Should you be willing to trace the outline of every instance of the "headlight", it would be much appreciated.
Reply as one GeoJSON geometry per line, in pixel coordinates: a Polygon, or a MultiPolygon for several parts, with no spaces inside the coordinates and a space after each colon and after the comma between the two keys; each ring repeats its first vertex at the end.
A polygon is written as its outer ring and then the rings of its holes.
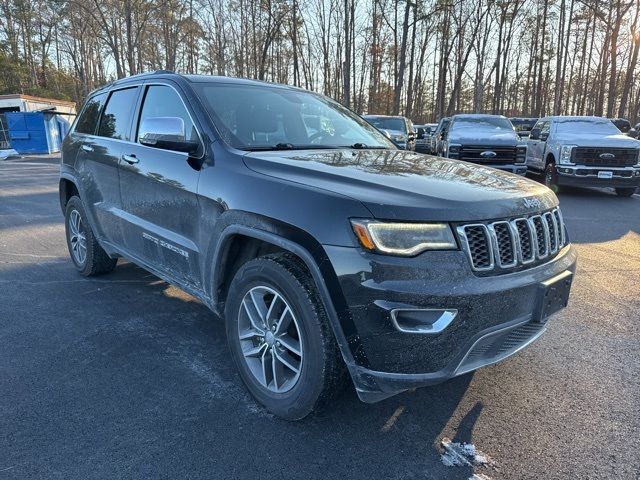
{"type": "Polygon", "coordinates": [[[393,136],[393,140],[397,142],[405,142],[407,137],[403,135],[393,136]]]}
{"type": "Polygon", "coordinates": [[[638,149],[638,150],[637,164],[635,165],[640,166],[640,149],[638,149]]]}
{"type": "Polygon", "coordinates": [[[561,148],[560,156],[559,161],[560,164],[572,164],[571,157],[573,148],[578,147],[575,145],[563,145],[561,148]]]}
{"type": "Polygon", "coordinates": [[[353,229],[362,246],[368,250],[391,255],[414,256],[426,250],[448,250],[457,249],[457,245],[450,227],[447,223],[389,223],[370,220],[351,220],[353,229]]]}

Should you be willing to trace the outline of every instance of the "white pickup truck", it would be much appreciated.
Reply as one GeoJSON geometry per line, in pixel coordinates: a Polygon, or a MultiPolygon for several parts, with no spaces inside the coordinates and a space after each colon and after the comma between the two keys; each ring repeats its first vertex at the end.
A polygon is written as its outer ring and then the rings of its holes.
{"type": "Polygon", "coordinates": [[[543,175],[545,184],[556,191],[559,185],[605,187],[613,187],[619,196],[628,197],[632,196],[640,184],[640,141],[622,134],[609,119],[599,117],[579,116],[552,116],[539,119],[531,131],[527,144],[526,164],[530,172],[543,175]]]}

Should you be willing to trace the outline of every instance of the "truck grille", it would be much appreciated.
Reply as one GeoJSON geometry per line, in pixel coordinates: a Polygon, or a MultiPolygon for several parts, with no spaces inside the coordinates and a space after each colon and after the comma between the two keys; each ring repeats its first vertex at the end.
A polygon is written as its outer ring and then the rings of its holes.
{"type": "Polygon", "coordinates": [[[572,162],[581,165],[612,167],[623,167],[632,166],[638,163],[638,149],[632,148],[617,148],[595,147],[574,147],[572,151],[572,162]],[[602,159],[601,155],[606,157],[602,159]]]}
{"type": "Polygon", "coordinates": [[[485,223],[467,224],[458,226],[457,230],[474,271],[502,273],[523,266],[537,263],[553,256],[567,244],[566,233],[561,213],[558,207],[538,215],[485,223]]]}
{"type": "Polygon", "coordinates": [[[515,147],[503,147],[481,146],[460,146],[457,156],[450,154],[450,157],[474,163],[487,164],[504,164],[523,163],[525,160],[526,150],[515,147]],[[496,155],[489,157],[481,156],[483,152],[492,152],[496,155]]]}

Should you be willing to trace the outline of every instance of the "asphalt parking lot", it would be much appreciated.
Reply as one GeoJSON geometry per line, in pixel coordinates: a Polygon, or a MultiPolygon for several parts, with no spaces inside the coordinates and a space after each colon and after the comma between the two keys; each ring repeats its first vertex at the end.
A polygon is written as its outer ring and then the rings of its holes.
{"type": "Polygon", "coordinates": [[[579,252],[579,265],[569,307],[551,320],[547,333],[535,344],[506,361],[435,387],[408,392],[374,405],[361,404],[352,390],[345,391],[330,410],[297,423],[284,422],[263,411],[245,391],[228,355],[222,322],[190,296],[123,260],[110,275],[89,279],[77,275],[68,257],[57,194],[58,166],[55,157],[0,161],[0,479],[177,478],[416,479],[496,479],[639,479],[640,471],[640,195],[624,200],[605,190],[576,189],[559,194],[569,233],[579,252]],[[470,443],[492,459],[489,466],[446,467],[441,460],[441,439],[470,443]]]}

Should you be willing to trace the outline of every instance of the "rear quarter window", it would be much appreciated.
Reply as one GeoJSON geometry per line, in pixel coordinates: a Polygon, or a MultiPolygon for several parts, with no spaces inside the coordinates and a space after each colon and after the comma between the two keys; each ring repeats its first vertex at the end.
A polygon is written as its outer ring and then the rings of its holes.
{"type": "Polygon", "coordinates": [[[76,123],[75,130],[78,133],[89,134],[93,134],[95,133],[99,118],[102,108],[106,99],[106,94],[103,93],[90,98],[86,103],[76,123]]]}
{"type": "Polygon", "coordinates": [[[138,91],[137,87],[113,91],[110,96],[102,114],[98,131],[98,135],[104,137],[122,140],[128,140],[130,129],[138,91]]]}

